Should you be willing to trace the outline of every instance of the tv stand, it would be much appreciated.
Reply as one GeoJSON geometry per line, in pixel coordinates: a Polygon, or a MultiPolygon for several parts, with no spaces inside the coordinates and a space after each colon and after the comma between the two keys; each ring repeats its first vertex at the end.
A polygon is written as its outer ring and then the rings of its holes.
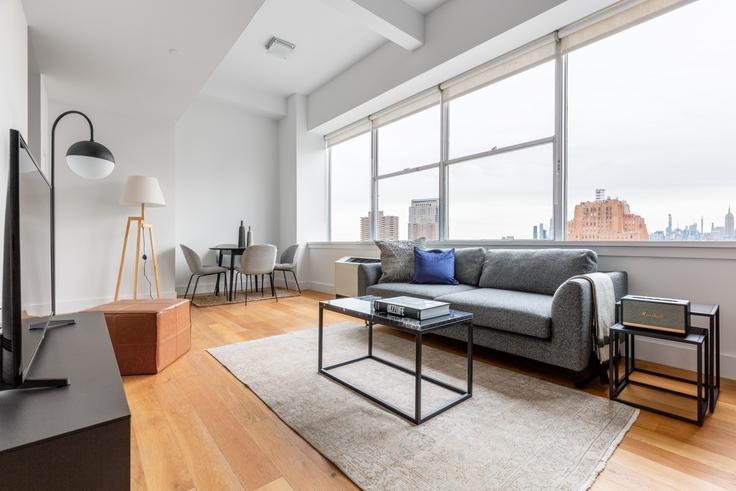
{"type": "Polygon", "coordinates": [[[0,488],[22,491],[42,489],[65,490],[94,489],[130,491],[130,414],[115,357],[103,314],[99,313],[75,313],[76,327],[69,329],[49,329],[28,374],[25,387],[58,387],[68,381],[52,377],[62,372],[75,382],[58,390],[9,390],[0,392],[0,488]]]}

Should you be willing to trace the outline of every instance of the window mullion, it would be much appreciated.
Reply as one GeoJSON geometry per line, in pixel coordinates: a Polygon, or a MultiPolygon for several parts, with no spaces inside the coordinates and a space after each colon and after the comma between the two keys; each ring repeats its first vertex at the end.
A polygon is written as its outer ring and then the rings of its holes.
{"type": "Polygon", "coordinates": [[[555,68],[555,132],[553,158],[553,240],[558,241],[564,240],[565,236],[566,212],[565,207],[566,197],[565,174],[566,164],[565,160],[566,146],[566,123],[566,77],[565,58],[561,55],[559,38],[556,45],[555,68]]]}
{"type": "Polygon", "coordinates": [[[448,188],[448,178],[447,163],[449,156],[449,103],[445,98],[445,92],[441,90],[441,102],[440,113],[441,117],[440,126],[440,136],[441,140],[440,145],[439,182],[439,205],[440,209],[439,224],[439,240],[443,241],[448,240],[449,234],[449,226],[448,219],[449,215],[448,188]]]}
{"type": "Polygon", "coordinates": [[[378,129],[373,127],[372,120],[371,123],[371,186],[370,227],[372,240],[378,240],[377,234],[378,230],[378,178],[378,129]]]}

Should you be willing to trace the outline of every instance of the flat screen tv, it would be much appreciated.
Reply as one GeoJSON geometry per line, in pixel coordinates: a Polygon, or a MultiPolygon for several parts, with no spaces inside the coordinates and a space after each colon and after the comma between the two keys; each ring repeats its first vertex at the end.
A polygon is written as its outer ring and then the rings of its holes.
{"type": "Polygon", "coordinates": [[[64,384],[62,379],[54,381],[33,381],[28,378],[29,370],[44,339],[51,315],[51,259],[52,255],[51,226],[51,185],[31,154],[26,143],[18,131],[11,129],[5,201],[2,282],[2,328],[0,358],[2,369],[0,373],[0,388],[5,389],[24,387],[59,386],[64,384]]]}

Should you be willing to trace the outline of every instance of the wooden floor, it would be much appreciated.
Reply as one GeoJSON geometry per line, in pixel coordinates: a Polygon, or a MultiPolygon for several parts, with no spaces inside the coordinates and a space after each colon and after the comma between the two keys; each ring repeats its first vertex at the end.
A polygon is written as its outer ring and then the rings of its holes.
{"type": "MultiPolygon", "coordinates": [[[[353,483],[273,414],[255,395],[205,352],[206,348],[265,337],[316,326],[318,301],[328,296],[306,291],[303,296],[275,301],[250,302],[249,306],[233,305],[192,310],[192,351],[157,375],[125,377],[124,384],[132,414],[132,480],[134,489],[164,490],[179,489],[213,489],[310,490],[355,489],[353,483]]],[[[594,485],[594,489],[736,489],[736,382],[724,381],[721,397],[715,413],[708,416],[703,428],[643,411],[594,485]]],[[[528,368],[530,364],[481,350],[475,360],[520,371],[565,385],[572,385],[565,377],[542,368],[528,368]]],[[[586,391],[604,397],[607,388],[596,382],[586,391]]],[[[326,312],[325,323],[346,320],[338,315],[326,312]]],[[[453,350],[455,345],[436,340],[429,343],[453,350]]]]}

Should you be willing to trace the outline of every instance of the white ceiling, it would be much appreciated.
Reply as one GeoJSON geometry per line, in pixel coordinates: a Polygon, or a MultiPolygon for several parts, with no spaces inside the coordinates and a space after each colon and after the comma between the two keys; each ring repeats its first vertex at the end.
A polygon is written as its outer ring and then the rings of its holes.
{"type": "MultiPolygon", "coordinates": [[[[284,98],[296,93],[308,94],[386,42],[385,38],[366,27],[357,20],[331,7],[321,0],[265,0],[245,30],[224,59],[214,72],[202,91],[203,95],[241,105],[274,117],[282,116],[285,110],[284,98]],[[285,61],[266,52],[264,45],[273,34],[296,45],[295,49],[285,61]]],[[[428,13],[446,0],[403,0],[421,13],[428,13]]]]}
{"type": "Polygon", "coordinates": [[[73,101],[81,106],[99,107],[124,113],[134,112],[163,117],[178,117],[188,106],[221,60],[246,27],[264,0],[127,0],[111,1],[89,0],[24,0],[23,4],[30,30],[31,49],[38,67],[46,76],[49,97],[65,101],[73,101]],[[178,50],[170,55],[170,49],[178,50]]]}
{"type": "Polygon", "coordinates": [[[447,0],[402,0],[407,4],[412,7],[416,10],[424,14],[426,14],[433,10],[446,1],[447,0]]]}

